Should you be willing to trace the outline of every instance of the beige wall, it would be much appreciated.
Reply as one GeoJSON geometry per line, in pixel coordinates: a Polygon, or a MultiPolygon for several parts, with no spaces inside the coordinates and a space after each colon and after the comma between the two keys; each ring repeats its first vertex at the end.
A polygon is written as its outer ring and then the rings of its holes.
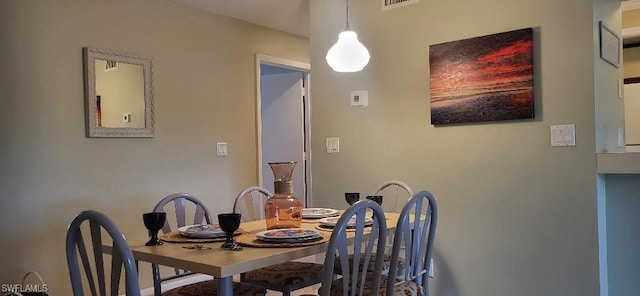
{"type": "MultiPolygon", "coordinates": [[[[51,295],[70,295],[63,248],[66,225],[76,211],[92,208],[112,216],[131,238],[146,236],[139,217],[160,198],[173,192],[188,191],[206,201],[213,213],[230,210],[232,198],[242,187],[256,183],[254,54],[261,53],[312,64],[312,117],[315,205],[344,208],[343,192],[358,191],[367,194],[386,179],[403,179],[415,190],[429,189],[439,199],[440,217],[435,256],[437,273],[430,291],[435,295],[568,295],[595,296],[599,293],[597,203],[599,187],[596,183],[595,154],[616,146],[611,134],[620,124],[618,104],[605,108],[617,95],[618,72],[597,57],[597,21],[604,18],[619,26],[620,19],[609,15],[613,8],[595,9],[581,1],[539,1],[509,0],[438,2],[423,1],[405,8],[381,12],[378,1],[350,0],[351,25],[371,52],[371,63],[362,73],[333,73],[323,58],[344,25],[344,7],[341,1],[311,1],[311,47],[309,41],[157,0],[63,0],[58,1],[8,0],[0,2],[0,54],[5,62],[0,78],[0,168],[0,221],[6,227],[0,234],[3,268],[0,272],[0,283],[16,283],[28,269],[41,272],[52,290],[51,295]],[[435,127],[429,124],[428,45],[527,27],[534,27],[536,119],[530,120],[435,127]],[[154,139],[85,139],[81,48],[86,46],[144,54],[154,57],[157,133],[154,139]],[[576,123],[577,147],[550,148],[549,125],[576,123]],[[369,108],[350,109],[348,92],[361,89],[369,90],[369,108]],[[340,136],[342,146],[338,154],[324,154],[324,138],[340,136]],[[215,142],[229,142],[229,157],[215,158],[215,142]],[[597,113],[614,114],[597,120],[597,113]]],[[[141,278],[149,286],[148,266],[144,265],[141,278]]],[[[595,0],[596,4],[615,1],[595,0]]]]}
{"type": "MultiPolygon", "coordinates": [[[[234,196],[243,188],[257,183],[255,120],[255,55],[259,53],[309,63],[309,40],[277,32],[224,17],[219,17],[163,0],[8,0],[0,2],[0,54],[3,60],[0,77],[0,224],[5,225],[0,233],[1,270],[0,284],[18,283],[26,271],[35,270],[41,273],[51,290],[50,295],[70,295],[68,274],[64,252],[64,240],[67,224],[78,210],[97,209],[112,217],[129,238],[145,238],[146,234],[140,214],[149,211],[160,198],[175,192],[189,192],[203,200],[214,214],[231,210],[234,196]],[[82,47],[96,47],[146,55],[153,57],[156,112],[156,137],[149,139],[115,139],[85,138],[82,47]],[[215,157],[217,141],[228,142],[229,157],[215,157]]],[[[150,284],[149,267],[141,264],[143,287],[150,284]]]]}
{"type": "Polygon", "coordinates": [[[631,48],[627,48],[623,50],[624,63],[623,64],[623,74],[624,78],[631,78],[640,77],[640,47],[635,47],[631,48]]]}
{"type": "MultiPolygon", "coordinates": [[[[623,49],[623,74],[624,78],[640,77],[640,47],[634,47],[632,48],[627,48],[623,49]]],[[[640,27],[640,9],[635,9],[622,12],[622,28],[626,29],[631,28],[640,27]]]]}
{"type": "Polygon", "coordinates": [[[622,12],[622,28],[625,28],[640,27],[640,9],[632,9],[634,10],[629,10],[622,12]]]}
{"type": "MultiPolygon", "coordinates": [[[[357,191],[369,194],[378,184],[390,179],[404,180],[415,190],[430,190],[438,199],[440,211],[435,253],[435,274],[431,288],[432,295],[524,295],[599,295],[597,194],[595,153],[616,145],[610,136],[596,134],[612,132],[623,123],[621,117],[596,121],[595,101],[616,102],[619,73],[596,56],[598,20],[605,19],[619,29],[619,3],[610,0],[600,12],[584,1],[526,0],[458,1],[424,1],[399,9],[380,11],[380,1],[350,1],[350,24],[371,53],[371,63],[360,73],[335,73],[327,65],[323,58],[344,26],[344,3],[339,1],[311,1],[311,44],[313,72],[313,107],[314,195],[317,206],[343,207],[343,192],[357,191]],[[536,119],[434,127],[430,123],[428,45],[527,27],[534,28],[536,119]],[[577,147],[550,148],[549,125],[576,124],[577,147]],[[369,107],[350,109],[348,97],[351,90],[369,90],[369,107]],[[340,154],[324,154],[324,140],[328,137],[340,137],[340,154]],[[595,72],[603,74],[597,82],[595,72]]],[[[621,105],[617,103],[601,113],[621,114],[621,105]]]]}

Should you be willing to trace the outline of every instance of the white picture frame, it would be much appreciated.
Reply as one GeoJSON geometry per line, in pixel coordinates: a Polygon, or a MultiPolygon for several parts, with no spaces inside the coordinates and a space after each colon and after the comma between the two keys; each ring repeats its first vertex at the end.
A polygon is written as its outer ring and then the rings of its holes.
{"type": "Polygon", "coordinates": [[[616,34],[601,21],[599,22],[600,34],[600,57],[607,62],[617,68],[619,67],[620,61],[620,37],[616,34]]]}

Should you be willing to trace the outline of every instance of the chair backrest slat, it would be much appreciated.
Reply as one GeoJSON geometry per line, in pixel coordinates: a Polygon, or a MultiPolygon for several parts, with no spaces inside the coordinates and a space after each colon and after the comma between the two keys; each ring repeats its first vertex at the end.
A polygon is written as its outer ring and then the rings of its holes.
{"type": "Polygon", "coordinates": [[[185,198],[183,197],[178,197],[173,200],[174,202],[174,210],[176,217],[177,227],[181,227],[186,225],[186,213],[185,198]]]}
{"type": "Polygon", "coordinates": [[[122,259],[119,253],[115,252],[112,256],[113,256],[111,267],[112,274],[111,276],[113,280],[111,282],[111,288],[110,286],[112,296],[116,296],[118,295],[117,291],[118,291],[120,281],[119,280],[121,276],[121,269],[122,259]]]}
{"type": "Polygon", "coordinates": [[[100,228],[101,226],[92,220],[89,220],[90,229],[91,233],[92,249],[94,253],[93,255],[95,259],[97,280],[101,295],[106,295],[106,284],[104,262],[101,249],[102,241],[101,230],[100,228]]]}
{"type": "MultiPolygon", "coordinates": [[[[89,288],[93,296],[97,294],[96,286],[91,267],[82,232],[78,231],[73,238],[66,238],[72,240],[75,244],[75,248],[77,251],[77,255],[71,258],[68,258],[68,262],[69,261],[75,262],[75,265],[77,265],[77,256],[79,256],[81,260],[84,272],[86,279],[89,284],[89,288]]],[[[78,269],[78,278],[80,273],[78,269]]],[[[74,270],[69,272],[74,273],[74,270]]]]}
{"type": "Polygon", "coordinates": [[[203,208],[201,207],[197,207],[194,214],[193,224],[202,224],[205,219],[205,212],[203,208]]]}

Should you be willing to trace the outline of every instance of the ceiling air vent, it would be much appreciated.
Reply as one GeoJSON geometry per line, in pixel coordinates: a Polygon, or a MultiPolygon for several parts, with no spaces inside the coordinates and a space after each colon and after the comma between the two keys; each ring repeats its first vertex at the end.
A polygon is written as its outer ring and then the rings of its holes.
{"type": "Polygon", "coordinates": [[[105,72],[109,71],[113,71],[118,69],[118,62],[114,61],[111,61],[107,60],[105,66],[105,72]]]}
{"type": "Polygon", "coordinates": [[[412,4],[418,3],[420,1],[418,0],[381,0],[381,4],[382,10],[386,10],[400,7],[412,4]]]}

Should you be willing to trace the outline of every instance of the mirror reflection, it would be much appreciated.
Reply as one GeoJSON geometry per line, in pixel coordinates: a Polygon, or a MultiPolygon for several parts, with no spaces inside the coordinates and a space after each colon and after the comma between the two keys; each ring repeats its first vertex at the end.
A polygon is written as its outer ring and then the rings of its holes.
{"type": "Polygon", "coordinates": [[[153,92],[151,74],[151,59],[147,57],[99,49],[85,48],[85,74],[87,121],[87,137],[154,137],[153,92]]]}
{"type": "Polygon", "coordinates": [[[143,67],[138,65],[95,59],[96,75],[96,126],[100,127],[115,128],[144,128],[144,79],[143,67]]]}

